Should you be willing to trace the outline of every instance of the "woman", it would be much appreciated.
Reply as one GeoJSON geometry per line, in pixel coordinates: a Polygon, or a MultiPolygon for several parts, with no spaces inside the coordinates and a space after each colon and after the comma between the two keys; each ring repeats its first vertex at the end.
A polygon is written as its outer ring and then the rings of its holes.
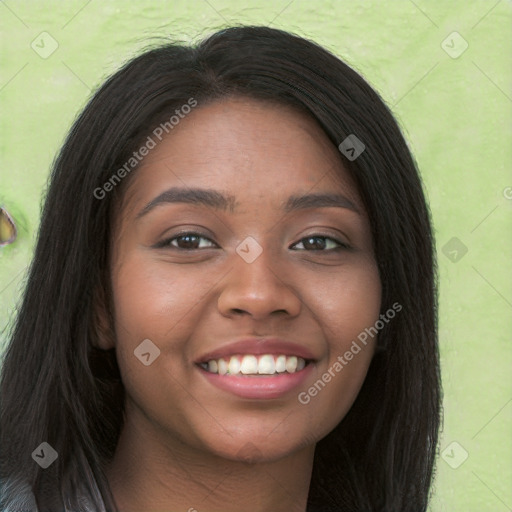
{"type": "Polygon", "coordinates": [[[77,119],[55,164],[41,222],[39,237],[24,296],[3,362],[1,395],[2,510],[97,510],[298,511],[426,511],[431,488],[440,419],[441,395],[437,338],[437,287],[431,222],[417,168],[394,118],[374,90],[346,64],[311,41],[271,28],[245,26],[221,30],[194,47],[167,44],[139,55],[106,81],[77,119]]]}

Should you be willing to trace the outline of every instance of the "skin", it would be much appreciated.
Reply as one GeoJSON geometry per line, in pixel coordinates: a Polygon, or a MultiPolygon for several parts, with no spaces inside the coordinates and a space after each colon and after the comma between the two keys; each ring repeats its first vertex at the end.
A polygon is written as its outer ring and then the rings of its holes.
{"type": "Polygon", "coordinates": [[[125,422],[116,452],[106,474],[121,512],[149,511],[232,512],[243,510],[258,512],[305,512],[316,442],[333,430],[350,409],[364,381],[377,339],[373,339],[307,404],[298,403],[298,393],[311,387],[350,347],[359,334],[378,320],[381,301],[381,285],[372,245],[370,227],[356,188],[343,166],[339,152],[313,120],[287,107],[239,98],[196,107],[146,157],[131,179],[115,225],[111,262],[115,339],[100,342],[105,350],[114,346],[127,396],[125,422]],[[313,373],[305,384],[278,399],[243,399],[210,385],[193,363],[201,354],[246,336],[278,336],[308,347],[315,354],[313,373]],[[155,197],[172,186],[212,188],[237,197],[234,212],[181,203],[162,203],[137,220],[136,215],[155,197]],[[340,192],[352,201],[360,212],[338,207],[313,208],[284,214],[280,204],[292,194],[340,192]],[[159,357],[145,367],[133,353],[143,339],[149,339],[161,350],[159,357]],[[248,264],[235,250],[248,235],[256,239],[263,251],[256,260],[248,264]],[[155,244],[184,232],[200,232],[201,239],[176,238],[165,247],[153,248],[155,244]],[[339,245],[330,238],[350,245],[352,249],[329,250],[339,245]],[[311,235],[330,237],[309,242],[311,235]]]}

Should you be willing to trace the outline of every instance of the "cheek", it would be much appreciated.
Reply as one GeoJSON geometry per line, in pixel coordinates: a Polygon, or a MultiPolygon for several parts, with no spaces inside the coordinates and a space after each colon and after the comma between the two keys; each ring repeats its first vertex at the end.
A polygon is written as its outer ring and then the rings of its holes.
{"type": "Polygon", "coordinates": [[[337,280],[332,282],[319,297],[317,309],[319,322],[324,328],[324,336],[327,341],[326,356],[317,365],[313,384],[309,388],[301,390],[298,399],[301,404],[310,409],[309,414],[310,418],[318,418],[318,428],[326,433],[332,430],[344,417],[356,399],[367,373],[374,351],[377,335],[372,336],[367,333],[379,319],[381,300],[381,285],[377,267],[372,262],[361,266],[358,270],[346,275],[340,274],[337,280]]]}
{"type": "Polygon", "coordinates": [[[188,385],[191,351],[189,340],[197,326],[197,315],[208,292],[219,278],[213,272],[197,272],[192,265],[181,265],[173,268],[164,261],[150,260],[142,251],[127,254],[117,266],[112,282],[114,301],[114,315],[116,335],[116,354],[124,385],[129,396],[139,404],[147,404],[149,409],[158,409],[158,395],[171,397],[178,402],[184,397],[183,387],[188,385]],[[147,366],[137,356],[148,352],[151,363],[147,366]],[[138,349],[144,341],[147,350],[138,349]],[[157,350],[144,340],[150,340],[157,350]],[[159,354],[153,360],[153,354],[159,354]]]}
{"type": "Polygon", "coordinates": [[[211,284],[198,278],[197,272],[193,273],[192,266],[189,271],[185,265],[174,271],[169,271],[170,267],[163,262],[148,261],[143,254],[135,254],[126,259],[119,267],[113,283],[113,289],[115,308],[115,317],[118,337],[127,337],[140,343],[143,339],[152,337],[162,343],[165,339],[172,338],[180,339],[179,332],[186,323],[191,313],[211,284]]]}
{"type": "Polygon", "coordinates": [[[319,319],[319,324],[325,327],[325,336],[328,341],[328,347],[330,351],[339,351],[345,349],[348,339],[354,339],[367,327],[375,324],[379,317],[381,302],[381,285],[377,266],[371,261],[367,262],[365,261],[346,272],[342,272],[325,284],[322,290],[317,293],[317,315],[319,319]]]}
{"type": "Polygon", "coordinates": [[[115,308],[116,354],[132,420],[136,422],[140,421],[140,411],[155,425],[160,424],[173,425],[180,431],[186,431],[187,418],[182,412],[187,410],[187,378],[187,340],[193,331],[194,309],[206,291],[199,282],[190,287],[191,278],[186,269],[180,268],[178,272],[162,272],[162,265],[151,263],[135,254],[125,258],[119,266],[112,282],[115,308]]]}
{"type": "MultiPolygon", "coordinates": [[[[187,289],[186,278],[181,275],[165,274],[157,271],[158,265],[150,264],[135,252],[128,256],[116,267],[117,271],[112,282],[114,302],[117,359],[127,387],[130,387],[130,379],[143,379],[152,374],[161,363],[160,355],[172,351],[173,360],[179,363],[179,358],[184,355],[180,352],[181,346],[171,346],[163,341],[170,338],[181,339],[177,335],[194,298],[191,293],[183,293],[187,289]],[[150,340],[161,352],[148,367],[152,372],[141,372],[144,366],[134,353],[144,340],[150,340]]],[[[158,351],[145,341],[149,349],[151,362],[158,351]]]]}

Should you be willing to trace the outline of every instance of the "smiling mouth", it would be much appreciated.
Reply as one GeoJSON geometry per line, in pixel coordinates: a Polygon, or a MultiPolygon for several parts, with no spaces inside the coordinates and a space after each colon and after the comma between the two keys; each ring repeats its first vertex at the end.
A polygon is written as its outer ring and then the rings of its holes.
{"type": "Polygon", "coordinates": [[[226,358],[212,359],[198,364],[201,368],[210,373],[219,375],[240,376],[274,376],[282,374],[291,374],[299,372],[312,362],[301,357],[278,354],[271,354],[257,355],[247,354],[245,355],[239,354],[226,358]]]}

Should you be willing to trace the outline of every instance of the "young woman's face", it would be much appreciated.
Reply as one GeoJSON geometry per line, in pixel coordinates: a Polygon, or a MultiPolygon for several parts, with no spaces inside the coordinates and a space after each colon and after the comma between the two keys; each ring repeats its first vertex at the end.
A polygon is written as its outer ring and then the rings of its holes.
{"type": "Polygon", "coordinates": [[[273,460],[312,445],[332,430],[347,413],[363,384],[374,350],[375,339],[368,338],[365,346],[357,337],[379,319],[381,285],[373,252],[370,228],[357,190],[343,166],[337,149],[314,122],[290,109],[244,99],[230,99],[194,109],[160,142],[150,151],[132,178],[115,233],[111,263],[117,357],[127,395],[127,421],[152,439],[237,460],[251,452],[256,460],[273,460]],[[213,198],[209,205],[197,200],[180,203],[176,190],[189,193],[201,188],[204,198],[213,198]],[[335,195],[338,202],[316,202],[304,196],[335,195]],[[241,362],[243,374],[218,374],[237,370],[241,362]],[[252,338],[253,344],[230,345],[252,338]],[[269,338],[279,338],[278,343],[267,342],[269,338]],[[303,370],[301,358],[308,362],[303,370]]]}

